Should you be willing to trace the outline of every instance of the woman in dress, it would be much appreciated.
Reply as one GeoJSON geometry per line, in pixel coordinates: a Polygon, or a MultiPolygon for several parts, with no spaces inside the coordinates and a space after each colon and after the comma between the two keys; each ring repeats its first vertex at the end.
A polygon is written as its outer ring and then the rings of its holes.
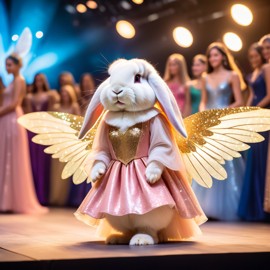
{"type": "MultiPolygon", "coordinates": [[[[200,106],[200,110],[220,108],[235,107],[242,106],[243,102],[241,90],[246,87],[243,79],[239,72],[239,70],[235,64],[233,59],[227,48],[221,43],[211,43],[207,50],[207,75],[203,78],[202,89],[202,98],[200,106]]],[[[232,161],[226,161],[225,168],[228,174],[228,177],[226,181],[221,181],[215,180],[211,189],[206,189],[193,182],[193,188],[203,209],[208,217],[220,220],[234,220],[238,219],[238,208],[244,172],[244,162],[242,158],[239,158],[232,161]]]]}
{"type": "MultiPolygon", "coordinates": [[[[70,190],[71,183],[71,179],[61,180],[61,174],[66,163],[60,162],[56,159],[51,159],[51,175],[50,180],[51,178],[50,200],[50,204],[56,206],[65,206],[68,202],[68,198],[70,190]]],[[[65,85],[60,88],[60,103],[54,105],[54,111],[61,112],[72,113],[70,114],[80,115],[80,109],[77,100],[76,94],[74,88],[70,85],[65,85]]]]}
{"type": "MultiPolygon", "coordinates": [[[[264,132],[260,134],[266,139],[259,144],[253,144],[248,152],[246,164],[246,168],[243,185],[239,208],[239,215],[242,219],[250,221],[259,221],[264,220],[268,217],[264,211],[264,195],[265,191],[266,169],[269,136],[269,132],[264,132]]],[[[265,70],[265,60],[262,54],[262,48],[257,42],[250,47],[248,54],[249,60],[252,67],[253,71],[248,81],[251,87],[253,93],[248,100],[248,106],[256,106],[265,108],[269,108],[270,102],[270,80],[265,80],[265,78],[270,77],[270,72],[265,70]]]]}
{"type": "Polygon", "coordinates": [[[199,111],[199,107],[201,100],[202,77],[202,76],[205,71],[206,73],[207,65],[207,60],[205,55],[199,54],[193,58],[192,67],[192,71],[194,79],[194,80],[189,81],[187,85],[190,93],[191,109],[191,114],[197,113],[199,111]]]}
{"type": "Polygon", "coordinates": [[[62,86],[67,85],[71,85],[74,89],[76,94],[77,100],[79,100],[81,96],[80,90],[78,85],[76,83],[73,74],[70,72],[65,71],[60,74],[58,79],[59,81],[59,88],[60,90],[62,86]]]}
{"type": "MultiPolygon", "coordinates": [[[[270,72],[270,34],[264,36],[260,39],[259,43],[262,47],[262,50],[263,56],[267,63],[263,66],[265,74],[269,74],[270,72]]],[[[264,207],[264,211],[268,213],[270,213],[270,141],[269,139],[268,153],[267,166],[266,179],[265,190],[264,207]]],[[[268,75],[264,77],[267,84],[268,86],[270,83],[270,76],[268,75]]]]}
{"type": "Polygon", "coordinates": [[[26,86],[24,78],[20,74],[20,69],[22,65],[21,58],[14,54],[13,54],[6,58],[6,68],[8,73],[13,75],[13,81],[5,90],[3,94],[3,103],[0,108],[0,131],[1,129],[0,143],[0,211],[4,212],[9,211],[19,213],[35,214],[42,213],[46,213],[48,210],[40,205],[37,199],[35,192],[32,175],[29,154],[27,134],[24,128],[17,123],[17,119],[23,114],[21,106],[22,101],[26,93],[26,86]]]}
{"type": "Polygon", "coordinates": [[[79,103],[81,110],[82,115],[84,116],[85,114],[85,112],[95,92],[95,83],[93,77],[90,73],[85,73],[81,76],[80,81],[80,96],[79,103]]]}
{"type": "MultiPolygon", "coordinates": [[[[45,146],[39,145],[32,142],[32,138],[36,135],[34,133],[28,132],[30,152],[32,170],[36,191],[36,193],[40,203],[44,205],[48,205],[49,199],[50,170],[50,163],[51,157],[47,154],[44,153],[45,146]]],[[[41,73],[35,75],[33,84],[32,85],[32,92],[27,95],[26,100],[26,106],[27,112],[48,111],[52,106],[52,98],[51,98],[49,85],[47,79],[45,75],[41,73]]]]}
{"type": "Polygon", "coordinates": [[[184,118],[190,114],[190,96],[186,86],[187,82],[191,80],[190,79],[188,75],[186,62],[184,56],[180,54],[173,54],[169,56],[169,57],[166,64],[164,78],[165,81],[171,90],[177,102],[179,108],[184,118]]]}

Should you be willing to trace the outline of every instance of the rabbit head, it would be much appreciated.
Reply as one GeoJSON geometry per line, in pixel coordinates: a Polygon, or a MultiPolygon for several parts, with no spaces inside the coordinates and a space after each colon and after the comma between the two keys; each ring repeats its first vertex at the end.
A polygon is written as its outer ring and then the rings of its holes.
{"type": "Polygon", "coordinates": [[[170,90],[166,84],[158,74],[154,67],[146,61],[141,59],[130,59],[132,60],[119,59],[110,66],[108,72],[110,76],[98,87],[88,107],[83,125],[78,138],[82,138],[92,126],[95,122],[94,115],[99,106],[102,105],[105,110],[112,111],[141,112],[153,108],[156,102],[158,101],[166,114],[171,123],[179,133],[186,137],[186,133],[180,111],[174,98],[170,90]]]}

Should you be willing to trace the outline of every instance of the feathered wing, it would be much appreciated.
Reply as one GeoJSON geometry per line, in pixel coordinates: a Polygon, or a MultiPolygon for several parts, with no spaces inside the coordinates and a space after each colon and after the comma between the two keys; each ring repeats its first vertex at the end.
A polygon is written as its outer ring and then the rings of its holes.
{"type": "Polygon", "coordinates": [[[202,186],[210,188],[212,185],[212,177],[221,180],[226,179],[227,174],[222,165],[227,161],[241,156],[240,151],[247,150],[250,146],[246,143],[256,143],[264,140],[263,136],[257,133],[270,130],[270,110],[253,107],[242,107],[236,108],[213,109],[194,114],[184,119],[185,126],[188,134],[187,139],[178,134],[176,136],[176,140],[181,153],[189,175],[202,186]]]}
{"type": "Polygon", "coordinates": [[[15,47],[15,51],[13,51],[21,57],[23,57],[30,51],[32,44],[32,34],[29,28],[27,26],[23,31],[18,40],[15,47]]]}
{"type": "Polygon", "coordinates": [[[88,170],[86,164],[87,157],[89,156],[92,146],[97,127],[99,123],[99,119],[96,123],[88,132],[82,140],[78,139],[78,135],[84,119],[83,117],[66,113],[54,112],[35,112],[24,115],[17,120],[24,127],[30,131],[38,134],[31,140],[35,143],[48,146],[45,150],[46,153],[51,154],[53,158],[57,158],[62,162],[67,162],[62,173],[62,178],[65,179],[73,175],[73,181],[75,184],[79,184],[85,181],[88,177],[90,172],[88,170]]]}

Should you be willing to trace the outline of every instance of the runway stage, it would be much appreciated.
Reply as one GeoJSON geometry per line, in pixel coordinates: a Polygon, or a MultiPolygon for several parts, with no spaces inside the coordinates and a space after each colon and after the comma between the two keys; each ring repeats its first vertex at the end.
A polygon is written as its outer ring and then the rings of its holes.
{"type": "Polygon", "coordinates": [[[237,269],[270,269],[270,224],[256,223],[236,223],[208,222],[202,226],[203,234],[192,241],[162,244],[153,246],[139,247],[130,247],[125,245],[115,246],[108,246],[94,236],[93,229],[76,220],[73,215],[74,209],[51,209],[50,214],[39,216],[29,216],[5,214],[0,215],[0,270],[20,269],[48,269],[67,270],[71,269],[82,270],[86,269],[93,270],[97,269],[101,270],[114,269],[136,270],[146,269],[154,270],[158,269],[169,270],[169,267],[175,269],[237,269]]]}

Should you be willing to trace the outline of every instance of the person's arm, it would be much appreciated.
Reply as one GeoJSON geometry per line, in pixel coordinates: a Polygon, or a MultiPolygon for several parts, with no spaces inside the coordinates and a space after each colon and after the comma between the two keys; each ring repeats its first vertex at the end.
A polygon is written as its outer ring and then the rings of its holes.
{"type": "Polygon", "coordinates": [[[79,106],[78,103],[74,103],[73,106],[73,114],[77,115],[81,115],[81,111],[79,106]]]}
{"type": "Polygon", "coordinates": [[[5,115],[15,110],[15,109],[20,103],[20,97],[21,93],[24,89],[23,88],[23,82],[21,78],[16,78],[14,81],[14,88],[13,99],[11,103],[9,105],[1,107],[0,110],[0,117],[5,115]]]}
{"type": "Polygon", "coordinates": [[[207,99],[206,84],[206,77],[202,77],[201,86],[201,99],[199,107],[199,111],[203,111],[206,110],[207,99]]]}
{"type": "Polygon", "coordinates": [[[263,72],[265,80],[266,86],[266,95],[256,106],[264,108],[268,106],[269,106],[270,102],[270,64],[268,64],[263,67],[263,72]]]}
{"type": "Polygon", "coordinates": [[[233,92],[234,98],[234,102],[228,107],[232,108],[239,107],[244,105],[243,103],[243,99],[240,84],[240,80],[238,74],[236,72],[232,72],[231,79],[231,84],[233,92]]]}
{"type": "Polygon", "coordinates": [[[184,118],[190,115],[191,113],[191,98],[190,91],[188,86],[185,86],[185,103],[183,115],[184,118]]]}
{"type": "Polygon", "coordinates": [[[249,95],[247,101],[246,106],[251,106],[254,98],[254,93],[252,88],[250,87],[248,87],[249,95]]]}
{"type": "Polygon", "coordinates": [[[25,111],[24,109],[24,113],[31,113],[32,111],[32,98],[33,98],[32,94],[27,94],[23,102],[24,102],[25,106],[24,107],[25,111]]]}

